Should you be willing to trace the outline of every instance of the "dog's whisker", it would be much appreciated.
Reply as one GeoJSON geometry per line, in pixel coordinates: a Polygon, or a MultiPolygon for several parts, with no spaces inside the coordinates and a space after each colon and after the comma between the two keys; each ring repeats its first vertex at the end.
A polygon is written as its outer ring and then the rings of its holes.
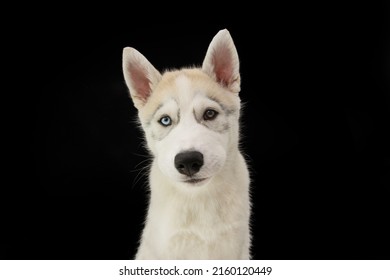
{"type": "MultiPolygon", "coordinates": [[[[133,188],[139,184],[139,182],[142,178],[146,177],[145,183],[147,181],[148,173],[149,172],[152,160],[153,159],[149,156],[146,156],[142,155],[147,158],[143,160],[136,165],[130,172],[134,173],[137,172],[133,180],[132,186],[133,188]]],[[[142,186],[145,187],[145,184],[142,186]]]]}

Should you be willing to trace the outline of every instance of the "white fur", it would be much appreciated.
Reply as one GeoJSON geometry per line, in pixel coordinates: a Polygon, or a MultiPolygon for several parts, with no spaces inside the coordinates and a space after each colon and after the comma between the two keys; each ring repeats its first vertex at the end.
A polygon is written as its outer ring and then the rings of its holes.
{"type": "Polygon", "coordinates": [[[250,217],[249,174],[245,160],[239,149],[240,82],[238,54],[228,30],[220,30],[210,44],[201,68],[187,69],[166,72],[161,75],[143,55],[132,48],[125,48],[123,55],[123,67],[125,80],[135,105],[139,112],[139,117],[153,161],[149,175],[150,197],[147,218],[135,259],[250,259],[250,217]],[[203,164],[198,172],[193,175],[182,174],[175,166],[175,158],[180,152],[197,151],[203,155],[203,164]],[[219,114],[212,120],[205,118],[206,110],[213,110],[219,114]],[[172,122],[170,126],[163,126],[159,121],[168,115],[172,122]]]}

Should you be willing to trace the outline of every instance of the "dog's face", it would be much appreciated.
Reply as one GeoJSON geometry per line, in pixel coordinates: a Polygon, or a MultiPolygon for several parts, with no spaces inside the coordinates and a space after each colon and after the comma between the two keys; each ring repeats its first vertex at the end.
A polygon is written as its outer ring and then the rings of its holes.
{"type": "Polygon", "coordinates": [[[196,69],[165,73],[149,100],[144,107],[140,109],[139,114],[146,136],[148,145],[157,160],[158,165],[162,172],[174,181],[195,185],[204,184],[223,167],[231,146],[235,145],[235,141],[238,128],[239,102],[237,95],[231,93],[214,82],[208,75],[196,69]]]}
{"type": "Polygon", "coordinates": [[[238,94],[240,89],[240,81],[238,55],[231,37],[227,30],[222,30],[212,39],[201,68],[187,69],[165,72],[162,76],[137,50],[130,48],[124,48],[123,67],[125,79],[135,106],[139,112],[139,118],[146,137],[148,148],[154,156],[161,172],[177,185],[198,186],[207,184],[224,166],[229,158],[230,151],[237,148],[238,142],[240,103],[238,94]]]}

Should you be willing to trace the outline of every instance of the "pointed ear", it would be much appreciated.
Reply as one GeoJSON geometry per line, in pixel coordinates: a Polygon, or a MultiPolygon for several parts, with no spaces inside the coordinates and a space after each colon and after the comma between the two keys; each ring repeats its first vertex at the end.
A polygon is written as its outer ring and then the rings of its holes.
{"type": "Polygon", "coordinates": [[[155,69],[153,65],[140,53],[134,48],[127,47],[123,49],[123,72],[126,84],[129,89],[133,102],[136,108],[139,109],[144,106],[147,100],[151,94],[154,88],[161,79],[161,75],[159,71],[155,69]]]}
{"type": "Polygon", "coordinates": [[[237,51],[232,38],[228,30],[224,29],[219,31],[214,37],[211,42],[208,48],[205,58],[203,62],[202,69],[205,72],[217,82],[231,91],[235,93],[239,93],[240,89],[240,84],[239,61],[237,51]]]}

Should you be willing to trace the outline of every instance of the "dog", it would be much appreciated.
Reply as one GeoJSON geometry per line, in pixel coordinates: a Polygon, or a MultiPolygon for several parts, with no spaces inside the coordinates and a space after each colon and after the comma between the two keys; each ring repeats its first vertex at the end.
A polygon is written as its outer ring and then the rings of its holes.
{"type": "Polygon", "coordinates": [[[241,84],[238,52],[228,29],[222,29],[212,38],[201,66],[169,70],[160,73],[143,55],[134,48],[124,47],[122,56],[124,81],[134,105],[138,111],[138,120],[145,137],[145,143],[152,157],[148,180],[150,193],[146,219],[135,257],[136,260],[181,259],[201,260],[222,259],[251,259],[251,243],[250,220],[251,209],[250,192],[250,177],[247,160],[240,148],[240,127],[241,103],[239,95],[241,84]]]}

